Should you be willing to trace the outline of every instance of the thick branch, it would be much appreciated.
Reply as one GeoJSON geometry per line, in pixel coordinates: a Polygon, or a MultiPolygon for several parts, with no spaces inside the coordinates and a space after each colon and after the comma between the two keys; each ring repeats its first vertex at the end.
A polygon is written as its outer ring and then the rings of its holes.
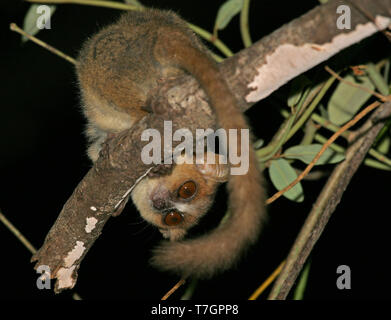
{"type": "Polygon", "coordinates": [[[346,151],[345,160],[335,167],[331,175],[319,196],[304,224],[289,254],[283,269],[275,284],[269,296],[271,300],[279,299],[277,300],[285,299],[293,285],[305,262],[313,247],[323,231],[329,219],[341,200],[342,196],[353,176],[356,172],[385,122],[384,120],[391,115],[391,102],[386,102],[375,111],[358,132],[357,138],[346,151]],[[362,134],[362,128],[366,130],[362,134]]]}
{"type": "MultiPolygon", "coordinates": [[[[149,166],[142,163],[140,156],[143,145],[140,139],[141,133],[148,128],[155,128],[162,132],[163,120],[172,120],[174,132],[177,128],[189,128],[193,133],[195,128],[213,127],[214,119],[204,94],[193,79],[187,77],[162,85],[161,89],[151,96],[156,98],[151,102],[154,113],[148,116],[128,131],[122,133],[108,141],[99,159],[77,187],[65,205],[46,238],[42,247],[33,257],[33,261],[37,261],[36,266],[47,265],[51,268],[51,276],[58,280],[55,287],[56,292],[72,287],[76,284],[77,271],[84,256],[100,234],[105,223],[112,214],[121,210],[134,183],[148,170],[149,166]]],[[[291,79],[323,61],[345,48],[369,36],[379,30],[364,15],[352,8],[352,30],[339,30],[335,27],[336,7],[344,1],[331,1],[326,5],[318,7],[276,31],[222,64],[221,69],[237,97],[245,103],[244,108],[263,98],[291,79]]],[[[384,29],[390,21],[391,11],[391,0],[357,0],[356,4],[374,16],[379,27],[384,29]]]]}
{"type": "Polygon", "coordinates": [[[350,6],[351,12],[351,29],[338,29],[336,23],[338,17],[337,8],[341,5],[347,5],[347,1],[338,1],[334,0],[317,7],[300,17],[285,25],[257,42],[252,46],[240,52],[222,64],[222,70],[236,95],[247,103],[247,107],[269,95],[290,80],[326,60],[346,48],[370,36],[380,30],[387,28],[391,22],[391,0],[354,0],[355,6],[350,6]],[[372,16],[377,25],[369,21],[367,15],[372,16]],[[364,14],[355,8],[366,10],[364,14]]]}
{"type": "Polygon", "coordinates": [[[215,120],[205,100],[199,99],[195,101],[187,99],[187,92],[197,95],[203,94],[195,81],[184,82],[186,78],[174,82],[183,82],[179,86],[164,85],[156,95],[157,99],[151,101],[151,106],[154,111],[153,115],[149,115],[130,129],[119,134],[107,141],[101,152],[98,160],[79,184],[64,206],[58,218],[47,236],[43,245],[33,257],[31,261],[37,261],[35,268],[41,265],[50,266],[51,276],[58,279],[55,286],[55,292],[74,287],[77,277],[77,269],[88,250],[99,236],[105,223],[111,215],[120,213],[128,199],[129,192],[137,179],[147,172],[151,165],[145,165],[141,160],[141,151],[146,142],[142,142],[140,138],[142,132],[148,128],[154,128],[163,133],[163,122],[167,119],[173,119],[172,127],[173,131],[186,126],[194,134],[196,128],[213,127],[215,120]]]}

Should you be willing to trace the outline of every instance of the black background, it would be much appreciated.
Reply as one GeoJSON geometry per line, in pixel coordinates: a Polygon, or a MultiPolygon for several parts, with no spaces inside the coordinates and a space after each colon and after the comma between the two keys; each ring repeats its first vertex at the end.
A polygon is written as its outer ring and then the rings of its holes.
{"type": "MultiPolygon", "coordinates": [[[[1,48],[0,164],[0,209],[36,247],[40,246],[66,200],[91,166],[85,154],[85,140],[83,134],[84,120],[79,107],[79,100],[74,69],[71,64],[30,42],[21,45],[20,35],[9,31],[9,22],[15,22],[21,27],[29,4],[19,1],[1,1],[1,48]]],[[[343,198],[311,255],[312,262],[305,299],[390,299],[389,288],[391,284],[388,270],[390,211],[390,173],[361,166],[351,183],[343,198]],[[350,266],[352,273],[352,290],[341,290],[336,287],[337,267],[344,264],[350,266]]],[[[85,299],[159,299],[179,279],[152,269],[148,264],[151,249],[160,239],[158,232],[143,222],[131,203],[121,215],[107,222],[103,233],[82,262],[75,290],[85,299]]],[[[325,179],[315,182],[303,182],[306,199],[301,205],[282,198],[269,207],[269,221],[258,243],[236,268],[211,280],[200,282],[194,294],[194,299],[247,299],[285,257],[307,214],[325,182],[325,179]]],[[[0,223],[0,297],[12,299],[71,299],[70,291],[55,296],[50,290],[38,290],[35,284],[38,276],[29,261],[32,254],[0,223]]],[[[39,38],[70,55],[75,57],[84,39],[115,19],[121,12],[117,10],[76,5],[59,5],[52,19],[52,29],[39,32],[39,38]]],[[[250,26],[253,39],[257,40],[317,5],[317,1],[264,1],[251,2],[250,26]]],[[[287,85],[268,98],[254,106],[247,112],[256,136],[268,140],[282,121],[275,104],[286,101],[287,85]]],[[[187,20],[208,30],[212,30],[216,12],[222,1],[151,1],[141,1],[146,5],[175,10],[187,20]]],[[[347,65],[357,63],[361,64],[375,55],[388,56],[391,48],[380,34],[338,55],[333,61],[347,65]]],[[[235,18],[227,29],[220,33],[221,39],[235,52],[242,49],[238,25],[239,19],[235,18]]],[[[213,212],[224,212],[225,193],[221,190],[213,212]]],[[[276,190],[269,184],[269,195],[276,190]]],[[[174,296],[181,297],[182,288],[174,296]]]]}

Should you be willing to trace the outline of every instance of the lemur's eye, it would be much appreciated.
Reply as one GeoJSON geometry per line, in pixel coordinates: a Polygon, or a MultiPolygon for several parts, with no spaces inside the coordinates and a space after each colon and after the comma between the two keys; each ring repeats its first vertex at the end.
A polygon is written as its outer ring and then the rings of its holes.
{"type": "Polygon", "coordinates": [[[193,196],[196,192],[196,185],[194,181],[186,181],[178,190],[178,196],[183,199],[188,199],[193,196]]]}
{"type": "Polygon", "coordinates": [[[181,223],[183,219],[183,216],[179,213],[175,211],[174,211],[167,213],[165,217],[164,218],[164,223],[169,226],[175,226],[181,223]]]}

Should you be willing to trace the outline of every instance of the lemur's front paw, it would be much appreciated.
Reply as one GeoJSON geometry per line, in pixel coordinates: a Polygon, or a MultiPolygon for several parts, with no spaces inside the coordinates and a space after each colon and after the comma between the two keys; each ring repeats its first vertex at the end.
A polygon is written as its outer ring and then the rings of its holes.
{"type": "Polygon", "coordinates": [[[148,177],[159,177],[165,175],[167,175],[171,173],[174,165],[172,164],[159,164],[151,169],[148,174],[148,177]]]}

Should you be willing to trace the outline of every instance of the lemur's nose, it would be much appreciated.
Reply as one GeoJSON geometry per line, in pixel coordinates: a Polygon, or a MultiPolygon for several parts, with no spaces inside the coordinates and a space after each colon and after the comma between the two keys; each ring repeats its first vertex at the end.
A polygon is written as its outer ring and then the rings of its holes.
{"type": "Polygon", "coordinates": [[[161,210],[163,210],[167,208],[169,204],[169,192],[166,190],[159,190],[153,194],[151,198],[152,204],[154,208],[160,211],[161,210]]]}
{"type": "Polygon", "coordinates": [[[153,199],[152,201],[154,208],[158,210],[162,210],[166,208],[166,200],[161,198],[156,198],[158,199],[153,199]]]}

